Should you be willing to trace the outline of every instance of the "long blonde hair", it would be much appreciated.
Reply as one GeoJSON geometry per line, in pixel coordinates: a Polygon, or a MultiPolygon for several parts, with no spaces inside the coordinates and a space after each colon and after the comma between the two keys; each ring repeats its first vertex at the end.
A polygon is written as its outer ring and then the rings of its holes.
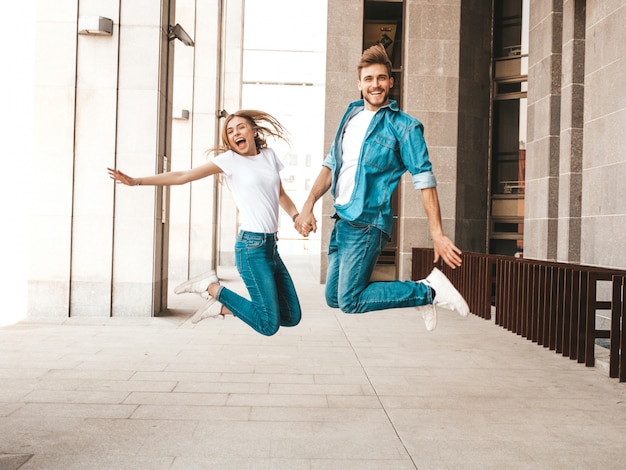
{"type": "Polygon", "coordinates": [[[259,110],[239,110],[227,116],[223,124],[221,135],[222,142],[219,146],[208,151],[208,153],[219,154],[232,149],[229,144],[227,132],[228,123],[235,117],[240,117],[248,121],[255,133],[255,143],[257,151],[267,147],[267,138],[271,137],[282,140],[289,144],[289,134],[279,121],[270,114],[259,110]]]}

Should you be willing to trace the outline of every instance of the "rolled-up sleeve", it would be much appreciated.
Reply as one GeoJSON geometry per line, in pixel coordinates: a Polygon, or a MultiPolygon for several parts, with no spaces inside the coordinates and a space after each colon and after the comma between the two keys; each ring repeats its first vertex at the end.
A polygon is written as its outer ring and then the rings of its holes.
{"type": "Polygon", "coordinates": [[[436,179],[434,174],[431,170],[426,172],[420,173],[412,175],[412,179],[415,189],[424,189],[436,187],[437,185],[436,179]]]}
{"type": "Polygon", "coordinates": [[[336,165],[335,160],[332,155],[332,152],[327,155],[322,164],[322,166],[328,167],[329,169],[334,170],[336,165]]]}
{"type": "Polygon", "coordinates": [[[411,174],[414,187],[420,189],[432,188],[437,186],[436,178],[432,170],[432,165],[430,161],[426,144],[423,134],[423,125],[418,121],[407,129],[401,144],[401,157],[407,169],[411,174]]]}

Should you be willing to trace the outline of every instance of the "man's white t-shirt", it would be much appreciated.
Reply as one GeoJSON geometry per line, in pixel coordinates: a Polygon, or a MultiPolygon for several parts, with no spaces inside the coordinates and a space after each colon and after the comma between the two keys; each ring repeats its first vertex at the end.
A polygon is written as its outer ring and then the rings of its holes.
{"type": "Polygon", "coordinates": [[[354,190],[357,167],[359,157],[367,129],[376,111],[370,111],[364,109],[350,119],[345,129],[342,144],[342,165],[337,180],[335,191],[335,204],[340,205],[348,203],[354,190]]]}
{"type": "Polygon", "coordinates": [[[222,169],[239,211],[240,221],[240,230],[261,233],[275,233],[278,229],[280,182],[279,172],[285,167],[271,148],[263,148],[258,155],[252,157],[240,155],[231,150],[225,152],[215,157],[213,162],[222,169]]]}

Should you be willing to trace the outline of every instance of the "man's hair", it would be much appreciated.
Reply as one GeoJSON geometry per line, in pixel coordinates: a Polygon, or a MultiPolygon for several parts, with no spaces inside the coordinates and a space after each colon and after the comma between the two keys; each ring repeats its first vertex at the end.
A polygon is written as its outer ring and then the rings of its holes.
{"type": "Polygon", "coordinates": [[[380,44],[377,44],[370,47],[364,51],[357,65],[358,78],[360,79],[362,69],[371,65],[378,64],[386,66],[390,78],[392,75],[392,64],[388,56],[384,47],[380,44]]]}

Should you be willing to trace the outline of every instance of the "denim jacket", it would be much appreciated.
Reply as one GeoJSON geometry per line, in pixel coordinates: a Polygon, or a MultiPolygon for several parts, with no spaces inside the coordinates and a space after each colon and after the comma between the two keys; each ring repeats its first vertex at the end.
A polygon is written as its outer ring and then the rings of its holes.
{"type": "MultiPolygon", "coordinates": [[[[414,188],[421,189],[436,187],[436,181],[428,155],[427,147],[423,135],[423,126],[420,121],[400,110],[395,100],[390,100],[388,104],[377,111],[366,132],[359,157],[355,179],[355,186],[351,198],[346,204],[334,206],[337,214],[340,218],[356,223],[375,226],[387,234],[391,233],[393,216],[391,205],[391,197],[399,182],[402,175],[407,171],[411,172],[414,188]]],[[[353,116],[364,109],[364,100],[358,100],[349,105],[341,121],[331,149],[323,164],[332,171],[331,195],[335,198],[336,183],[342,163],[342,141],[346,125],[353,116]]]]}

